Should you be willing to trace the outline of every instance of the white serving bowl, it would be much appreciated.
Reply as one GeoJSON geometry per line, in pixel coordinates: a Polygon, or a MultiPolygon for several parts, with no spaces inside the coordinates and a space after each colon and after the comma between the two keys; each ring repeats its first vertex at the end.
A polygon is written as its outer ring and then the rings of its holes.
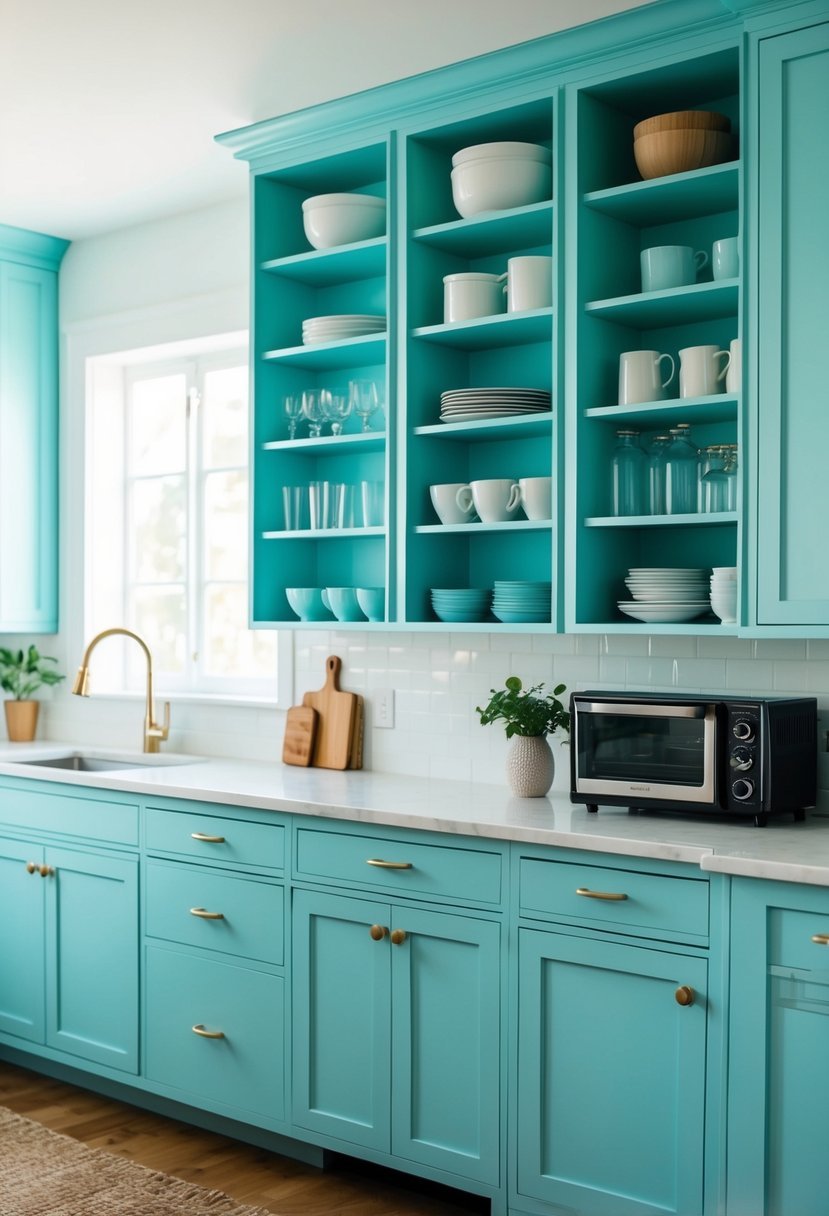
{"type": "Polygon", "coordinates": [[[308,197],[302,204],[304,229],[309,243],[316,249],[321,250],[370,239],[384,235],[386,228],[386,200],[375,196],[356,193],[332,193],[308,197]]]}
{"type": "Polygon", "coordinates": [[[494,158],[514,158],[535,160],[547,164],[551,164],[551,153],[549,149],[542,145],[516,141],[499,141],[475,145],[464,148],[455,153],[452,158],[453,167],[475,160],[494,158]]]}
{"type": "Polygon", "coordinates": [[[464,219],[486,211],[506,210],[536,203],[551,198],[552,184],[552,166],[530,157],[508,156],[504,157],[492,156],[467,161],[454,167],[451,172],[453,199],[456,209],[464,219]]]}

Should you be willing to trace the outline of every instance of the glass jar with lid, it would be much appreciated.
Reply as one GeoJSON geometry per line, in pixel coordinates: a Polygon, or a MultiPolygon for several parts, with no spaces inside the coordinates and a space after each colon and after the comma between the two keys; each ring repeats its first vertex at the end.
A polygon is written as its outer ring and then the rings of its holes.
{"type": "Polygon", "coordinates": [[[698,448],[690,441],[690,424],[679,424],[669,430],[670,441],[667,448],[665,464],[666,478],[666,514],[697,513],[698,457],[698,448]]]}
{"type": "Polygon", "coordinates": [[[664,515],[666,511],[666,466],[667,450],[670,443],[670,436],[665,434],[654,436],[647,451],[648,461],[648,509],[651,515],[664,515]]]}
{"type": "Polygon", "coordinates": [[[617,516],[640,515],[646,513],[646,477],[647,457],[639,442],[639,433],[636,429],[617,429],[617,443],[611,458],[612,486],[612,514],[617,516]]]}

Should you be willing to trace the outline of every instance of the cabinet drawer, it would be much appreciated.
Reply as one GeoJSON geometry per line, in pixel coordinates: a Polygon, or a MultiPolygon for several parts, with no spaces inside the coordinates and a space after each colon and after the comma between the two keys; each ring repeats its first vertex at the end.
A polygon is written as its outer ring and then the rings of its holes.
{"type": "MultiPolygon", "coordinates": [[[[821,935],[829,937],[829,905],[824,912],[813,912],[770,907],[768,925],[769,941],[768,945],[769,961],[772,965],[815,971],[829,972],[829,945],[813,942],[812,937],[821,935]]],[[[757,948],[763,948],[760,941],[757,948]]]]}
{"type": "Polygon", "coordinates": [[[284,1119],[284,981],[280,976],[149,945],[146,958],[146,1074],[149,1079],[181,1091],[180,1100],[207,1104],[221,1109],[238,1108],[240,1118],[253,1111],[271,1121],[284,1119]],[[192,1030],[195,1025],[222,1038],[204,1037],[192,1030]]]}
{"type": "Polygon", "coordinates": [[[91,838],[97,843],[138,846],[138,807],[127,803],[93,799],[84,794],[53,793],[6,788],[0,788],[0,823],[29,831],[38,831],[91,838]]]}
{"type": "Polygon", "coordinates": [[[207,948],[240,957],[280,964],[284,961],[284,893],[282,885],[173,863],[149,862],[147,868],[146,904],[148,935],[189,945],[207,948]]]}
{"type": "Polygon", "coordinates": [[[500,902],[502,857],[496,853],[431,844],[413,843],[390,834],[355,834],[299,829],[297,836],[297,875],[310,880],[330,879],[358,883],[397,893],[424,894],[494,903],[500,902]],[[383,861],[386,865],[370,864],[383,861]]]}
{"type": "Polygon", "coordinates": [[[527,917],[543,916],[592,927],[650,937],[677,934],[684,936],[707,937],[709,930],[709,889],[707,881],[645,873],[614,868],[523,858],[520,863],[519,880],[520,915],[527,917]],[[603,895],[623,895],[623,899],[602,899],[603,895]]]}
{"type": "Polygon", "coordinates": [[[279,869],[284,868],[285,830],[281,824],[269,824],[212,815],[209,810],[186,812],[149,807],[146,812],[146,845],[148,850],[174,853],[194,860],[229,863],[279,869]]]}

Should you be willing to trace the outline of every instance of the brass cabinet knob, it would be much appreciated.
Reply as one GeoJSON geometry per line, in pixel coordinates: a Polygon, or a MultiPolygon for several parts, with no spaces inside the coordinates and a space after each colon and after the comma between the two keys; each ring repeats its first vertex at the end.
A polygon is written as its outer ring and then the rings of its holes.
{"type": "Polygon", "coordinates": [[[381,941],[384,939],[388,932],[387,928],[379,924],[373,924],[369,930],[370,937],[375,941],[381,941]]]}
{"type": "Polygon", "coordinates": [[[26,864],[26,868],[27,872],[31,875],[39,871],[38,865],[33,861],[28,861],[26,864]]]}
{"type": "Polygon", "coordinates": [[[199,918],[211,920],[219,920],[224,919],[224,914],[220,912],[212,912],[200,907],[195,907],[190,909],[190,914],[199,918]]]}
{"type": "Polygon", "coordinates": [[[628,899],[627,893],[619,893],[594,891],[587,888],[580,887],[576,889],[576,894],[579,896],[608,901],[623,901],[628,899]]]}
{"type": "Polygon", "coordinates": [[[46,864],[42,864],[39,868],[39,873],[41,877],[46,877],[54,874],[54,869],[46,864]]]}
{"type": "Polygon", "coordinates": [[[675,998],[677,1003],[681,1006],[689,1006],[694,1003],[695,995],[693,988],[686,985],[680,985],[675,992],[675,998]]]}
{"type": "Polygon", "coordinates": [[[825,946],[829,946],[829,934],[814,934],[811,939],[813,943],[825,946]]]}
{"type": "Polygon", "coordinates": [[[405,942],[407,935],[405,930],[399,929],[393,929],[390,934],[391,942],[396,945],[400,945],[405,942]]]}
{"type": "Polygon", "coordinates": [[[192,1032],[202,1037],[215,1040],[224,1039],[226,1035],[221,1031],[210,1031],[205,1028],[203,1024],[197,1024],[192,1026],[192,1032]]]}

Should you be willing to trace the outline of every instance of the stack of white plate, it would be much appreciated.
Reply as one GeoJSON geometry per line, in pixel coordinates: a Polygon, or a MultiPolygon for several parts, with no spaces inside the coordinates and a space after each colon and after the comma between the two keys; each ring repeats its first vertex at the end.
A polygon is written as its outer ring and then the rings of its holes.
{"type": "Polygon", "coordinates": [[[710,602],[713,613],[725,624],[735,624],[737,615],[737,567],[732,567],[724,568],[714,568],[710,581],[710,602]]]}
{"type": "Polygon", "coordinates": [[[470,421],[507,417],[551,411],[551,395],[547,390],[501,387],[482,387],[451,390],[441,393],[440,418],[445,422],[470,421]]]}
{"type": "Polygon", "coordinates": [[[474,588],[454,589],[445,589],[433,588],[430,593],[433,610],[438,619],[445,622],[471,622],[484,620],[488,615],[492,593],[489,588],[481,589],[474,588]]]}
{"type": "Polygon", "coordinates": [[[708,569],[692,568],[630,568],[625,583],[633,598],[629,601],[617,601],[620,611],[636,620],[653,623],[680,623],[697,618],[710,610],[708,579],[709,573],[708,569]]]}
{"type": "Polygon", "coordinates": [[[306,318],[302,324],[303,344],[324,343],[384,332],[386,328],[386,319],[385,315],[367,314],[344,314],[306,318]]]}
{"type": "Polygon", "coordinates": [[[492,605],[492,611],[496,618],[505,623],[549,622],[551,618],[551,594],[552,586],[550,582],[516,581],[495,581],[492,605]]]}

